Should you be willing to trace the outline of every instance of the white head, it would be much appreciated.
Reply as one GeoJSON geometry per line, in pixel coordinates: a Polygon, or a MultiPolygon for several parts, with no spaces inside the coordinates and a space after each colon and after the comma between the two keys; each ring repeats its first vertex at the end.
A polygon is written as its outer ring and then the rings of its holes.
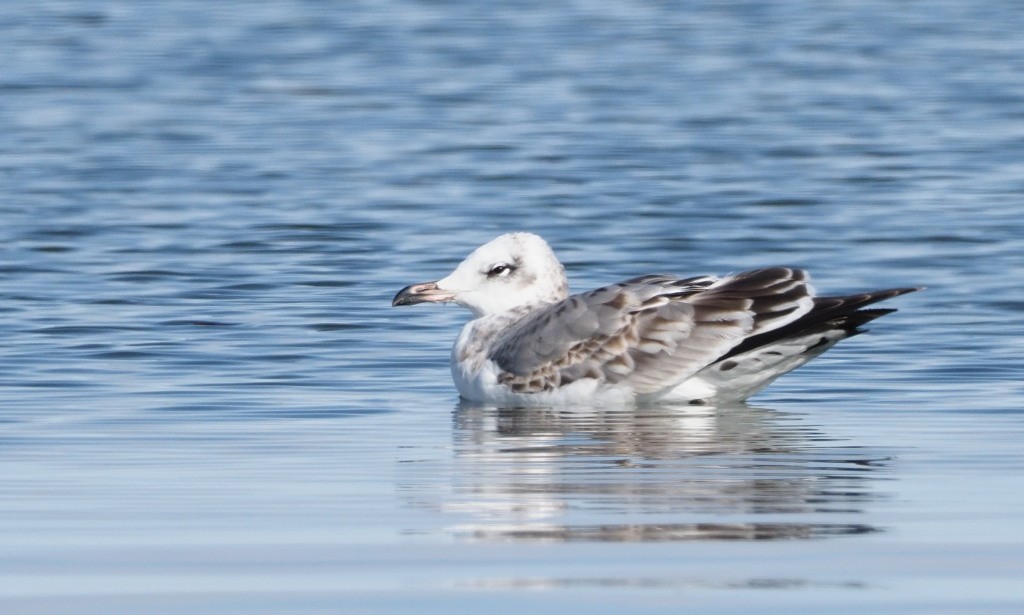
{"type": "Polygon", "coordinates": [[[568,286],[564,269],[546,242],[539,236],[529,233],[509,233],[498,237],[476,249],[448,276],[438,281],[411,285],[401,290],[394,298],[393,305],[408,305],[426,302],[453,302],[468,308],[477,316],[499,313],[527,304],[555,302],[568,297],[568,286]]]}

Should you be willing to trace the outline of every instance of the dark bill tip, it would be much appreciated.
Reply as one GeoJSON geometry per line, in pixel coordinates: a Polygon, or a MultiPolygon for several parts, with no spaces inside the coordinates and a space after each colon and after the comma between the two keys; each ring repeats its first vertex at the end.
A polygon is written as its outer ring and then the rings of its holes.
{"type": "Polygon", "coordinates": [[[413,305],[428,302],[444,302],[454,300],[454,294],[448,291],[439,289],[435,281],[416,284],[410,285],[400,290],[393,299],[392,306],[396,306],[413,305]]]}

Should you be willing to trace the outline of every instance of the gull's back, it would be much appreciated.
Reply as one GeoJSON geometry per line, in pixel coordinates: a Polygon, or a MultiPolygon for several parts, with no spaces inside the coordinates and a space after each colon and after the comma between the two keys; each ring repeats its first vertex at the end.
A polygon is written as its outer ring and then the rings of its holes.
{"type": "Polygon", "coordinates": [[[704,277],[683,279],[665,275],[644,276],[573,296],[553,304],[537,306],[480,324],[478,334],[490,339],[464,339],[485,354],[489,369],[480,375],[494,382],[474,384],[462,393],[472,399],[521,403],[544,403],[604,393],[620,395],[625,391],[640,399],[707,400],[741,400],[751,396],[779,376],[799,366],[846,337],[856,334],[860,325],[891,310],[861,310],[865,305],[917,289],[897,289],[847,297],[814,298],[804,270],[779,267],[746,272],[725,278],[704,277]]]}

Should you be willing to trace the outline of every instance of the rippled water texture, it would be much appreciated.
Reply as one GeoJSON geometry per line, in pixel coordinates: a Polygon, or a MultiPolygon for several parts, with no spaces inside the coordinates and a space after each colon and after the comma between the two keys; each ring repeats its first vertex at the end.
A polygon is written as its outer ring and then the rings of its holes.
{"type": "Polygon", "coordinates": [[[1016,2],[676,3],[672,2],[183,2],[8,2],[0,5],[0,566],[2,613],[452,613],[595,612],[1014,613],[1024,612],[1024,70],[1024,13],[1016,2]],[[516,410],[460,405],[448,372],[448,350],[467,314],[457,309],[388,307],[400,286],[442,276],[475,246],[509,229],[537,231],[553,243],[577,291],[647,272],[722,273],[778,263],[809,268],[823,293],[922,284],[929,290],[890,301],[899,310],[741,406],[516,410]]]}

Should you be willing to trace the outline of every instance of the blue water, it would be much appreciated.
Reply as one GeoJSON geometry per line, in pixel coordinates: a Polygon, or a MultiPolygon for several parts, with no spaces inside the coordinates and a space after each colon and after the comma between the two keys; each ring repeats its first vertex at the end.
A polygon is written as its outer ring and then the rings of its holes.
{"type": "Polygon", "coordinates": [[[539,2],[63,2],[48,0],[0,4],[0,610],[4,613],[512,613],[552,611],[750,613],[1020,613],[1024,608],[1024,118],[1024,12],[1016,2],[813,3],[539,2]],[[467,314],[455,308],[389,308],[390,297],[405,284],[441,277],[475,246],[509,229],[545,235],[565,263],[576,291],[646,272],[721,273],[777,263],[808,267],[823,293],[923,284],[929,290],[891,301],[899,310],[738,408],[519,411],[460,405],[446,366],[450,345],[467,314]]]}

